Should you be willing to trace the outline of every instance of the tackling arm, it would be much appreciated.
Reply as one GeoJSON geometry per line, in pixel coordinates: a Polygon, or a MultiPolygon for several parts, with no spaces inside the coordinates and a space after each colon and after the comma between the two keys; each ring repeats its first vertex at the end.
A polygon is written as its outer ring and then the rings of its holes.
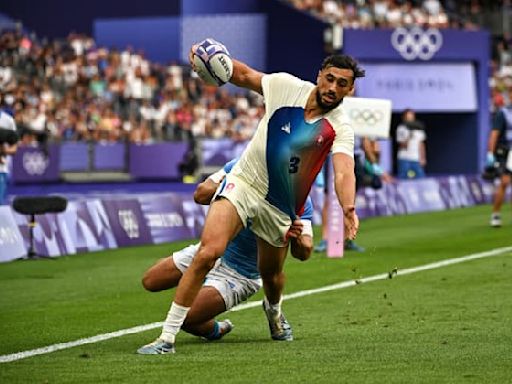
{"type": "Polygon", "coordinates": [[[290,242],[290,247],[291,253],[293,257],[299,260],[304,261],[310,258],[313,247],[313,241],[312,236],[304,234],[296,238],[292,238],[290,242]]]}
{"type": "Polygon", "coordinates": [[[204,205],[209,205],[220,183],[215,183],[212,179],[208,178],[197,186],[196,190],[194,192],[194,201],[199,204],[204,205]]]}

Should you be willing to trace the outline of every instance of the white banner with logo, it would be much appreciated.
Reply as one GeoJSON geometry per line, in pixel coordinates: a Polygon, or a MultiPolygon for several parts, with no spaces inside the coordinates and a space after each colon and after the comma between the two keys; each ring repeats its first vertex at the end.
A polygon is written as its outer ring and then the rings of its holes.
{"type": "Polygon", "coordinates": [[[343,107],[346,114],[350,120],[354,128],[355,136],[362,136],[374,138],[388,138],[390,133],[390,129],[392,108],[392,104],[390,100],[373,98],[351,97],[346,97],[343,101],[343,107]]]}

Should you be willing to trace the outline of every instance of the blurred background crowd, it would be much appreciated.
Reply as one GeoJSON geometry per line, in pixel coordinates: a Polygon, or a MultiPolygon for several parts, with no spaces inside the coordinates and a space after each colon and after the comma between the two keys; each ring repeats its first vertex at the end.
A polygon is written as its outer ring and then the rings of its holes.
{"type": "MultiPolygon", "coordinates": [[[[137,52],[129,47],[110,49],[98,46],[92,37],[81,34],[71,34],[65,39],[44,39],[21,28],[5,31],[0,34],[0,107],[13,111],[22,139],[22,144],[28,145],[36,141],[64,141],[75,140],[149,142],[157,140],[189,140],[193,138],[214,138],[229,137],[235,140],[245,140],[251,137],[264,111],[260,96],[248,93],[234,93],[233,89],[208,87],[196,77],[188,65],[172,63],[168,65],[157,64],[146,59],[143,52],[137,52]]],[[[468,0],[464,1],[412,0],[286,0],[293,6],[346,28],[390,28],[413,25],[473,29],[492,23],[493,10],[511,6],[508,0],[498,1],[468,0]]],[[[491,111],[509,103],[507,92],[512,86],[512,41],[509,29],[503,28],[503,33],[493,36],[493,50],[490,65],[491,111]]]]}

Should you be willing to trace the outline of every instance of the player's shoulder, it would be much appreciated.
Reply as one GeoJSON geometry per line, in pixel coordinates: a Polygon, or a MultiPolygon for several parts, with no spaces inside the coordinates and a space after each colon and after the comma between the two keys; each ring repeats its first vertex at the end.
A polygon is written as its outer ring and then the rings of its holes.
{"type": "Polygon", "coordinates": [[[283,72],[273,73],[264,75],[262,81],[270,86],[274,86],[283,87],[283,86],[296,88],[307,87],[315,87],[312,83],[301,79],[289,73],[283,72]]]}
{"type": "Polygon", "coordinates": [[[326,114],[324,118],[328,120],[334,126],[351,126],[351,122],[346,112],[343,107],[343,104],[340,104],[340,105],[330,111],[326,114]]]}

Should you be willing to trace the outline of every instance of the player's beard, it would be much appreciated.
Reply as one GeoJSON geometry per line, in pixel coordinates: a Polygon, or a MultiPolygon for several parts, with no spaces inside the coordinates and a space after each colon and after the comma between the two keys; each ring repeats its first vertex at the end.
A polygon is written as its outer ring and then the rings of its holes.
{"type": "Polygon", "coordinates": [[[327,112],[335,108],[341,103],[343,99],[342,98],[337,102],[333,104],[327,104],[323,102],[323,101],[320,93],[318,89],[316,92],[316,99],[317,103],[324,112],[327,112]]]}

